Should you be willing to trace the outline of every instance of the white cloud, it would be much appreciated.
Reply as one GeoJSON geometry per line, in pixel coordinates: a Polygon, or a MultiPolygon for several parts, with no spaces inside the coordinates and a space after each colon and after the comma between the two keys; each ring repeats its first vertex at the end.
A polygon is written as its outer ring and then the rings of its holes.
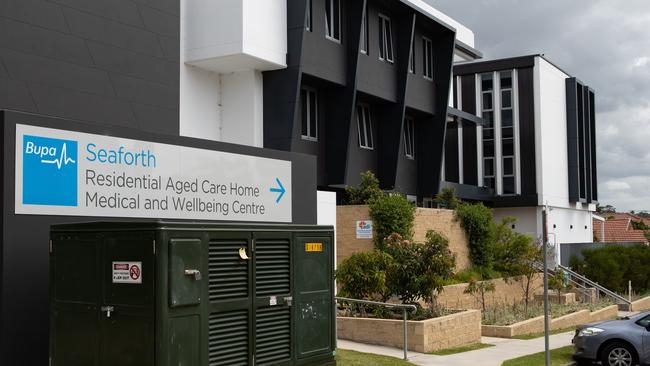
{"type": "Polygon", "coordinates": [[[630,190],[631,188],[630,184],[624,181],[618,181],[610,180],[605,183],[606,188],[610,191],[619,191],[630,190]]]}

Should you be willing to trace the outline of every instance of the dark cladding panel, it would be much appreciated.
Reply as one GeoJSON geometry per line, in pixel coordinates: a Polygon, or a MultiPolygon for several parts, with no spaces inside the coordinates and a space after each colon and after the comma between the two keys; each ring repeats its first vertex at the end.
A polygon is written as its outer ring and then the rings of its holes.
{"type": "Polygon", "coordinates": [[[585,195],[586,202],[591,202],[592,192],[592,178],[591,173],[592,159],[591,152],[592,154],[591,141],[591,110],[588,86],[583,89],[584,111],[584,133],[585,175],[585,195]]]}
{"type": "Polygon", "coordinates": [[[579,171],[578,126],[578,110],[577,87],[577,80],[574,78],[567,78],[566,83],[567,111],[567,126],[568,160],[568,172],[569,198],[571,202],[577,202],[580,198],[579,171]]]}
{"type": "Polygon", "coordinates": [[[519,117],[520,151],[521,181],[521,192],[522,196],[537,194],[536,179],[535,132],[534,98],[533,67],[518,69],[518,77],[519,117]]]}
{"type": "Polygon", "coordinates": [[[459,183],[459,170],[458,137],[458,126],[456,122],[448,122],[447,127],[445,142],[445,181],[456,183],[459,183]]]}
{"type": "Polygon", "coordinates": [[[477,136],[477,128],[476,124],[470,122],[463,124],[462,134],[463,146],[463,184],[478,186],[478,173],[477,136]]]}
{"type": "Polygon", "coordinates": [[[593,90],[590,90],[589,93],[590,115],[591,145],[591,168],[592,196],[591,198],[593,202],[598,201],[598,191],[597,168],[597,160],[596,156],[597,152],[596,145],[596,126],[595,103],[595,94],[593,90]]]}
{"type": "Polygon", "coordinates": [[[476,88],[475,75],[473,74],[471,75],[465,75],[460,78],[461,82],[461,90],[462,108],[458,108],[461,110],[476,115],[476,88]]]}

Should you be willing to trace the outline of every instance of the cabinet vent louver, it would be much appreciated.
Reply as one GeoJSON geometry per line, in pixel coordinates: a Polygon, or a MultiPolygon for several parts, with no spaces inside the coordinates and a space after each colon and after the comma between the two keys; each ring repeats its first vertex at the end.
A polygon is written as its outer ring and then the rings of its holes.
{"type": "Polygon", "coordinates": [[[248,342],[248,310],[238,310],[229,312],[211,314],[209,319],[208,349],[210,366],[248,366],[248,355],[249,351],[248,342]]]}
{"type": "Polygon", "coordinates": [[[290,256],[290,241],[286,239],[266,239],[256,241],[256,297],[290,294],[290,267],[291,263],[290,256]]]}
{"type": "Polygon", "coordinates": [[[243,240],[211,240],[209,244],[209,297],[210,301],[219,301],[244,298],[248,297],[248,262],[243,260],[239,256],[239,249],[248,247],[247,241],[243,240]]]}
{"type": "Polygon", "coordinates": [[[283,361],[288,361],[291,357],[291,308],[287,307],[271,307],[257,310],[256,327],[256,360],[258,366],[274,365],[283,361]]]}

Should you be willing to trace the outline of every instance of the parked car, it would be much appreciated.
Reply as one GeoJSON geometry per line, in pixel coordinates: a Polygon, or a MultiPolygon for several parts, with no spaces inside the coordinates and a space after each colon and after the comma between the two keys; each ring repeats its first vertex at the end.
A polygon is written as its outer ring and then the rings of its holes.
{"type": "Polygon", "coordinates": [[[587,324],[577,328],[573,339],[574,349],[574,359],[581,365],[588,365],[599,361],[604,366],[621,366],[650,365],[650,312],[645,312],[630,317],[626,317],[616,320],[587,324]]]}

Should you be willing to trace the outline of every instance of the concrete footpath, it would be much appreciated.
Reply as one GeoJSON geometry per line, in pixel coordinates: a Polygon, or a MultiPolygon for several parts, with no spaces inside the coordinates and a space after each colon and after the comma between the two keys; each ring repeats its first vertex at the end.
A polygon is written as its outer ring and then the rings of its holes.
{"type": "MultiPolygon", "coordinates": [[[[506,339],[502,338],[482,337],[482,343],[495,345],[493,347],[446,356],[441,356],[431,355],[413,352],[408,353],[409,361],[417,365],[428,366],[500,366],[503,361],[535,353],[544,351],[544,337],[528,340],[506,339]]],[[[403,358],[403,350],[395,348],[363,344],[344,340],[338,340],[338,348],[388,356],[399,358],[403,358]]],[[[568,332],[550,336],[550,349],[559,348],[570,345],[574,332],[568,332]]]]}

